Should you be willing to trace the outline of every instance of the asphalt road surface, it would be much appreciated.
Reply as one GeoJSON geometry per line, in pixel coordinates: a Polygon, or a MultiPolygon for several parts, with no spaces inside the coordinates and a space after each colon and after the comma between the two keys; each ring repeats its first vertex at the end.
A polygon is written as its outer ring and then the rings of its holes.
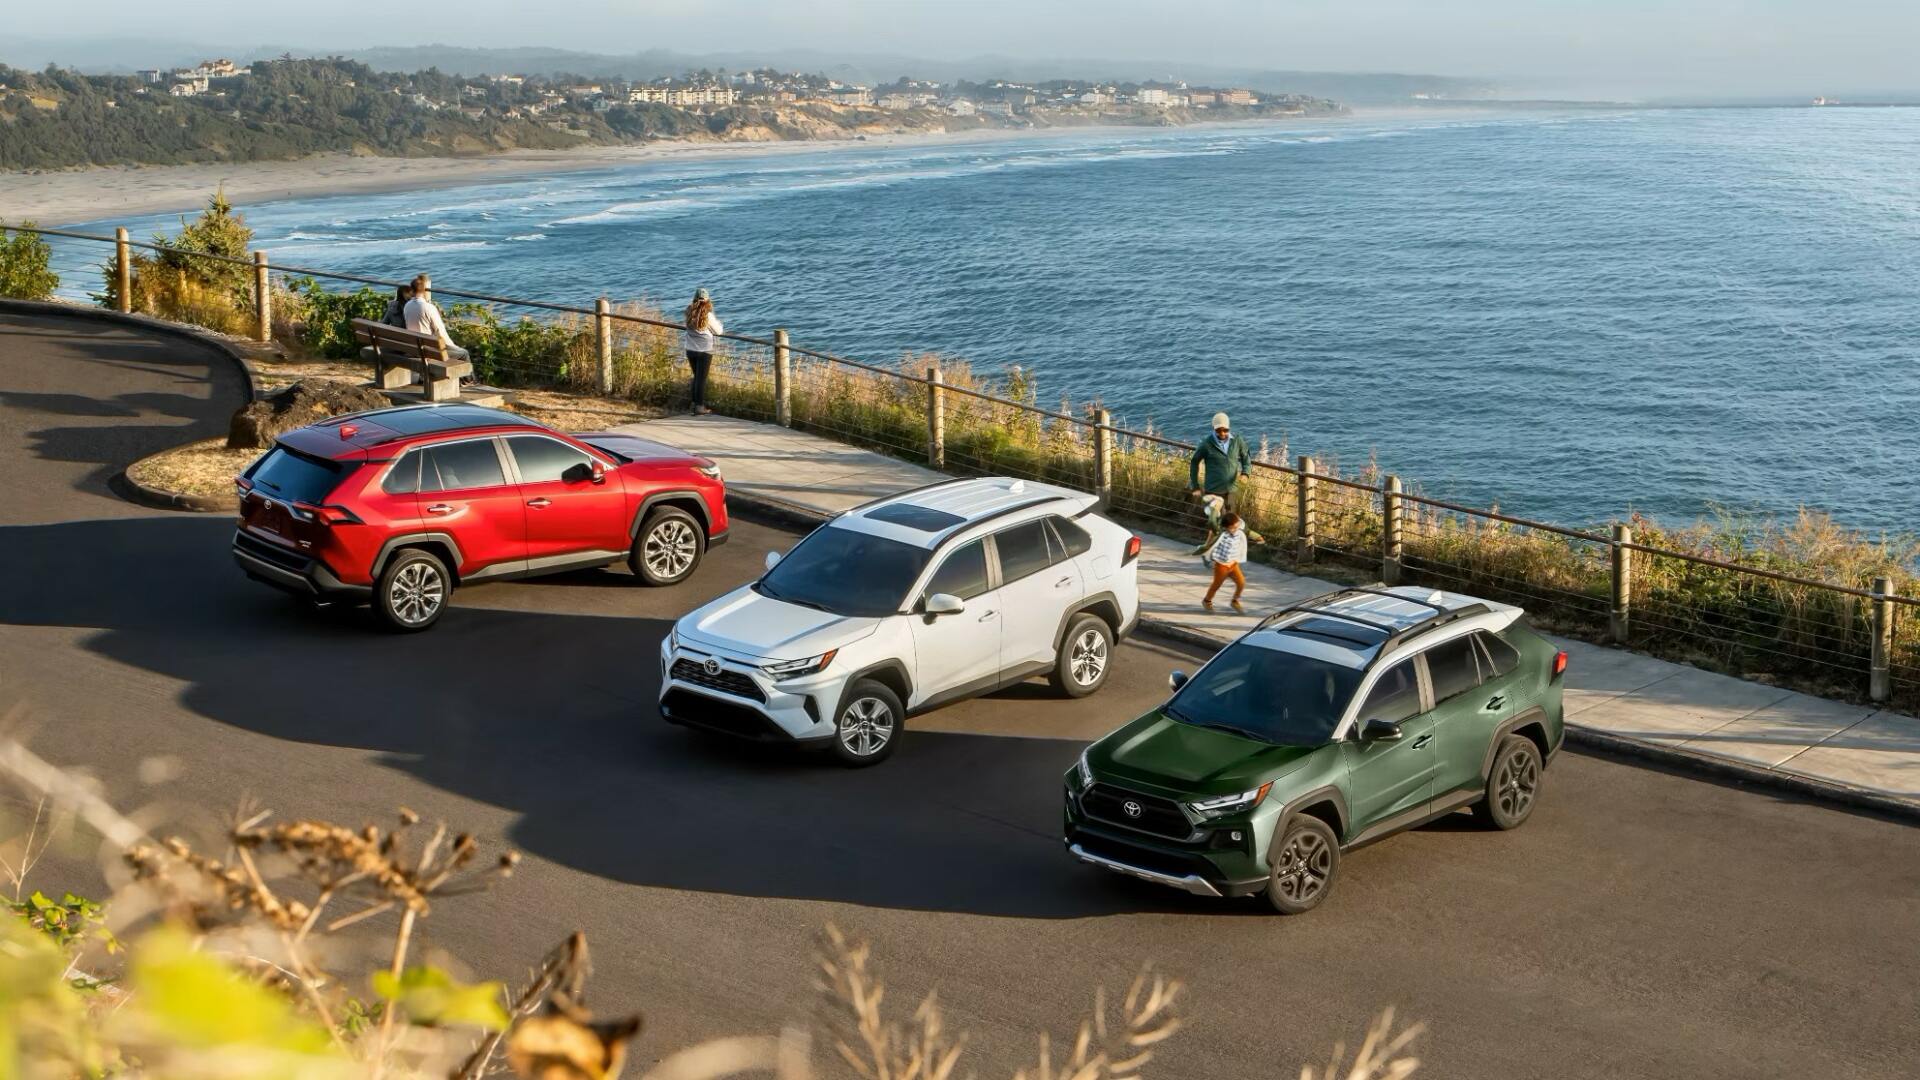
{"type": "MultiPolygon", "coordinates": [[[[828,920],[870,938],[900,1015],[936,984],[953,1026],[974,1031],[968,1058],[981,1077],[1003,1076],[1031,1058],[1037,1030],[1068,1036],[1099,983],[1118,989],[1145,960],[1188,981],[1188,1027],[1164,1048],[1155,1076],[1284,1076],[1358,1033],[1382,1005],[1428,1025],[1418,1047],[1428,1077],[1902,1077],[1920,1074],[1920,829],[1569,751],[1554,764],[1534,820],[1508,835],[1452,818],[1350,855],[1334,896],[1315,914],[1283,920],[1252,902],[1202,901],[1073,863],[1058,842],[1059,781],[1085,741],[1152,706],[1189,653],[1141,638],[1121,649],[1115,681],[1089,701],[1056,702],[1036,683],[916,719],[894,759],[876,769],[846,772],[820,758],[732,745],[664,726],[655,714],[658,640],[677,615],[754,575],[764,552],[794,536],[744,522],[686,586],[643,589],[622,570],[464,589],[435,631],[406,638],[380,633],[365,614],[319,616],[243,578],[230,561],[224,516],[146,511],[115,498],[107,481],[135,456],[221,431],[243,385],[221,357],[192,344],[84,320],[0,318],[0,706],[43,756],[97,774],[120,803],[185,836],[212,829],[244,797],[284,815],[383,820],[403,804],[525,853],[521,872],[495,892],[442,904],[424,924],[426,941],[490,975],[513,978],[574,927],[587,931],[597,964],[593,1003],[647,1013],[641,1061],[703,1036],[772,1032],[809,1008],[811,936],[828,920]]],[[[40,888],[99,888],[95,850],[75,838],[36,871],[40,888]]]]}

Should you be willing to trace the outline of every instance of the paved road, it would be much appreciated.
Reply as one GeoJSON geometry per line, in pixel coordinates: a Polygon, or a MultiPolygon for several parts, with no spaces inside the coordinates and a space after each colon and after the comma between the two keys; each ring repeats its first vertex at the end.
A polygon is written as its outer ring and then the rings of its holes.
{"type": "MultiPolygon", "coordinates": [[[[709,1034],[771,1031],[807,1006],[809,936],[828,919],[872,937],[901,1009],[937,983],[953,1024],[977,1030],[971,1057],[983,1077],[1006,1075],[1030,1053],[1032,1030],[1069,1031],[1097,981],[1116,986],[1144,959],[1189,979],[1190,1027],[1165,1051],[1163,1077],[1289,1075],[1388,1003],[1429,1025],[1421,1052],[1431,1077],[1894,1077],[1920,1074],[1920,1048],[1908,1031],[1920,1008],[1920,830],[1570,752],[1555,765],[1536,819],[1517,834],[1491,835],[1451,819],[1354,854],[1328,907],[1285,921],[1249,905],[1201,901],[1070,864],[1057,843],[1057,781],[1086,739],[1153,704],[1167,672],[1193,658],[1147,641],[1125,647],[1117,682],[1091,701],[1058,703],[1027,687],[929,715],[885,767],[850,773],[811,759],[714,743],[661,725],[653,713],[659,635],[688,606],[750,577],[763,551],[793,537],[746,523],[686,587],[654,592],[613,571],[464,590],[436,631],[404,640],[379,633],[361,616],[316,617],[241,578],[225,554],[229,524],[217,516],[147,512],[114,499],[104,483],[118,464],[158,446],[218,430],[240,386],[218,357],[173,340],[104,332],[97,323],[0,319],[0,711],[16,706],[42,754],[96,772],[127,802],[191,833],[247,795],[284,814],[364,820],[405,804],[526,852],[524,869],[498,893],[445,905],[426,923],[429,940],[499,975],[521,969],[570,928],[585,928],[596,949],[596,1001],[648,1012],[643,1054],[709,1034]],[[177,777],[142,787],[142,764],[173,762],[177,777]]],[[[93,886],[92,848],[75,841],[41,869],[43,887],[93,886]]]]}

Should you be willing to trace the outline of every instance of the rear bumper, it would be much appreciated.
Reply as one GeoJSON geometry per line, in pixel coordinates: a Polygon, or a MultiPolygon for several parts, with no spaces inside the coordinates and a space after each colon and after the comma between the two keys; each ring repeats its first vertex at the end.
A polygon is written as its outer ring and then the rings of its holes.
{"type": "Polygon", "coordinates": [[[333,601],[366,601],[372,596],[371,587],[344,583],[321,561],[253,537],[242,530],[236,530],[232,550],[237,564],[252,579],[301,597],[333,601]]]}

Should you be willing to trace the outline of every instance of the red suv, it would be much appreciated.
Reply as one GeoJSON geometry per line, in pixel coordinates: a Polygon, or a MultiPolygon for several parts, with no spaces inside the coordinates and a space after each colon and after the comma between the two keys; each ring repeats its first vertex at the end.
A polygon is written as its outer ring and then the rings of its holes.
{"type": "Polygon", "coordinates": [[[727,539],[728,521],[720,470],[713,462],[662,444],[619,434],[567,435],[508,412],[465,405],[423,405],[343,416],[286,433],[236,480],[241,498],[233,554],[249,577],[322,603],[369,602],[389,626],[401,631],[422,631],[437,621],[454,586],[472,581],[533,576],[627,561],[634,574],[649,585],[673,585],[691,576],[707,548],[727,539]]]}

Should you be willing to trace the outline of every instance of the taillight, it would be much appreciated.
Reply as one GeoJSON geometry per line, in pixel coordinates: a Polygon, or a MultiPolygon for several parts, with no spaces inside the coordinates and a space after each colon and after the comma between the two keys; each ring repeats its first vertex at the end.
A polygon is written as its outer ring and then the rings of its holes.
{"type": "Polygon", "coordinates": [[[1140,554],[1142,547],[1142,539],[1137,535],[1129,535],[1124,549],[1123,560],[1123,565],[1134,561],[1140,554]]]}
{"type": "Polygon", "coordinates": [[[247,477],[243,475],[234,477],[234,482],[237,489],[243,496],[254,489],[254,482],[247,477]]]}
{"type": "Polygon", "coordinates": [[[1552,677],[1558,678],[1564,674],[1568,665],[1568,653],[1563,650],[1556,652],[1552,665],[1552,677]]]}
{"type": "Polygon", "coordinates": [[[335,504],[319,505],[304,503],[295,503],[292,507],[296,515],[324,526],[330,526],[342,524],[358,524],[362,521],[348,508],[335,504]]]}

